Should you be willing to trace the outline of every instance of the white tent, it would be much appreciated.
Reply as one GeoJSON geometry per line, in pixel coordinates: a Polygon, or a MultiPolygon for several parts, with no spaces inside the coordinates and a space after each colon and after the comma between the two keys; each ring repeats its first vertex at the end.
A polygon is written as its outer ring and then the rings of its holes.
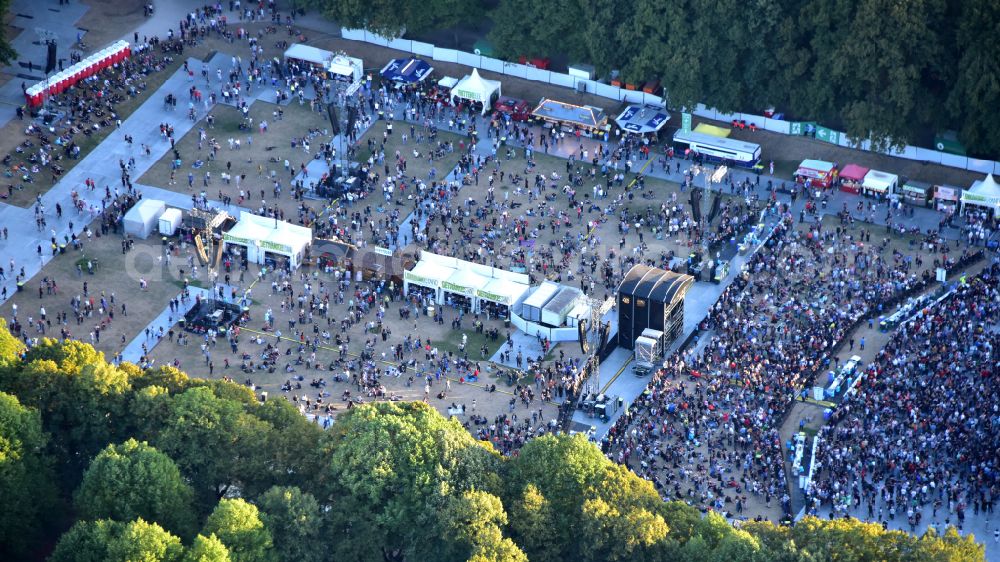
{"type": "Polygon", "coordinates": [[[336,55],[330,60],[329,67],[329,71],[333,74],[337,75],[352,83],[360,81],[363,73],[363,61],[358,58],[351,57],[344,55],[336,55]]]}
{"type": "Polygon", "coordinates": [[[311,229],[275,219],[260,216],[243,211],[237,224],[223,235],[224,246],[237,245],[246,248],[248,261],[259,264],[265,264],[267,259],[279,256],[286,258],[293,269],[301,265],[304,251],[312,243],[312,233],[311,229]]]}
{"type": "Polygon", "coordinates": [[[333,52],[302,44],[294,43],[284,52],[284,58],[305,62],[317,66],[322,67],[324,71],[334,56],[333,52]]]}
{"type": "Polygon", "coordinates": [[[157,200],[145,199],[141,200],[127,212],[123,220],[125,232],[138,238],[145,239],[152,233],[157,224],[158,220],[165,210],[165,202],[157,200]]]}
{"type": "Polygon", "coordinates": [[[964,212],[967,205],[972,205],[991,210],[995,216],[1000,213],[1000,186],[990,173],[984,180],[976,180],[968,190],[963,192],[961,197],[962,211],[964,212]]]}
{"type": "Polygon", "coordinates": [[[166,236],[173,236],[181,223],[182,219],[182,213],[180,209],[174,208],[170,208],[165,210],[159,219],[159,225],[158,229],[160,234],[166,236]]]}
{"type": "Polygon", "coordinates": [[[475,295],[476,291],[485,287],[489,280],[481,276],[467,268],[459,268],[454,271],[454,273],[442,282],[442,287],[445,291],[459,294],[471,297],[475,295]]]}
{"type": "Polygon", "coordinates": [[[480,76],[477,69],[474,68],[471,75],[466,76],[456,84],[452,90],[452,95],[456,97],[468,100],[481,102],[483,105],[483,114],[492,109],[492,101],[501,94],[501,83],[498,81],[485,79],[480,76]]]}
{"type": "Polygon", "coordinates": [[[867,193],[871,194],[880,193],[888,195],[893,195],[898,187],[898,175],[892,174],[876,170],[870,170],[865,176],[862,182],[862,189],[867,193]]]}
{"type": "Polygon", "coordinates": [[[512,280],[501,278],[492,278],[483,288],[476,290],[476,295],[479,299],[504,305],[510,306],[528,290],[529,286],[512,280]]]}

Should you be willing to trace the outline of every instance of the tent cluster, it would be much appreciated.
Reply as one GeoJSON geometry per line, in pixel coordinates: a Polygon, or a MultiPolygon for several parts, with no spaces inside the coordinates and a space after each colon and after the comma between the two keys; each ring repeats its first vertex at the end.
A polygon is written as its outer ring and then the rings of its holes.
{"type": "Polygon", "coordinates": [[[129,42],[119,41],[107,48],[90,55],[79,62],[47,79],[26,89],[24,94],[29,107],[37,107],[43,104],[44,97],[61,93],[78,82],[96,74],[106,68],[114,65],[129,57],[131,53],[129,42]]]}

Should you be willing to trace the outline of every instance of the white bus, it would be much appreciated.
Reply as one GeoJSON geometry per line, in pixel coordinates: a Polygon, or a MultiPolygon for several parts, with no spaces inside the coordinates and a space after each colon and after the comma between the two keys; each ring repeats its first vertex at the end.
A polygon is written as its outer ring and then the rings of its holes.
{"type": "Polygon", "coordinates": [[[683,155],[690,151],[699,155],[708,161],[717,161],[729,165],[751,168],[758,164],[761,154],[761,149],[758,144],[726,138],[722,138],[695,132],[684,132],[678,129],[673,138],[673,146],[676,155],[683,155]]]}

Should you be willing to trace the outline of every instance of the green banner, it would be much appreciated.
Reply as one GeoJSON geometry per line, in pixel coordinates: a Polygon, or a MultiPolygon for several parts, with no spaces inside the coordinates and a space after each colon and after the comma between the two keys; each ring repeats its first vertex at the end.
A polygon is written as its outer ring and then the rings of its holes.
{"type": "Polygon", "coordinates": [[[422,285],[436,288],[438,285],[438,281],[411,273],[410,271],[404,271],[404,280],[422,285]]]}
{"type": "Polygon", "coordinates": [[[488,292],[480,289],[476,291],[476,296],[483,299],[494,302],[502,304],[509,304],[509,300],[508,297],[488,292]]]}
{"type": "Polygon", "coordinates": [[[269,250],[287,253],[289,254],[293,251],[290,246],[282,244],[269,241],[260,241],[260,247],[266,249],[264,250],[269,250]]]}
{"type": "Polygon", "coordinates": [[[825,142],[829,142],[831,133],[835,133],[832,130],[821,126],[816,126],[816,134],[815,138],[825,142]]]}
{"type": "Polygon", "coordinates": [[[473,290],[470,288],[464,287],[447,281],[443,281],[441,285],[443,289],[448,291],[465,295],[470,296],[473,294],[473,290]]]}
{"type": "Polygon", "coordinates": [[[692,128],[692,113],[682,113],[682,131],[686,133],[691,132],[692,128]]]}

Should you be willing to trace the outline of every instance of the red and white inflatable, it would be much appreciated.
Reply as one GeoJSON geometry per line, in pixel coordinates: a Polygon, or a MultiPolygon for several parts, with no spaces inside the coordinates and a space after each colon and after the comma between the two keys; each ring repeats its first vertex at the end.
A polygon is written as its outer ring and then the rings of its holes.
{"type": "Polygon", "coordinates": [[[94,53],[68,68],[39,83],[33,85],[25,90],[25,98],[29,107],[37,107],[43,104],[45,97],[63,92],[78,82],[122,61],[129,57],[131,53],[130,46],[127,41],[118,41],[107,48],[94,53]]]}

